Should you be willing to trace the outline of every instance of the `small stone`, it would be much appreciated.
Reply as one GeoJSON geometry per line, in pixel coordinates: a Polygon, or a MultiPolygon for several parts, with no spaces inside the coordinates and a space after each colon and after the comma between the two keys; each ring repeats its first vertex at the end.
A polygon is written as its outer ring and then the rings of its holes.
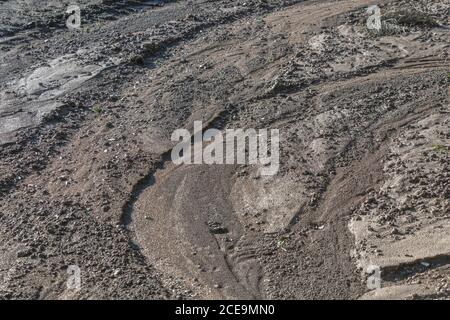
{"type": "Polygon", "coordinates": [[[114,126],[111,122],[107,122],[105,125],[105,127],[109,129],[114,128],[114,126]]]}
{"type": "Polygon", "coordinates": [[[21,250],[17,252],[17,256],[18,258],[30,256],[32,252],[31,248],[28,248],[21,250]]]}

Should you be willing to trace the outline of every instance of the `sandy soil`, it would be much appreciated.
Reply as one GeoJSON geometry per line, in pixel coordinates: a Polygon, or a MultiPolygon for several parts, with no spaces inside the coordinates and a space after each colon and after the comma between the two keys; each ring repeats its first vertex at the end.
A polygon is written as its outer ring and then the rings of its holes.
{"type": "Polygon", "coordinates": [[[38,1],[0,0],[0,297],[4,299],[401,299],[448,299],[450,295],[450,197],[449,188],[450,60],[450,1],[291,0],[139,1],[80,1],[82,21],[81,30],[66,29],[65,1],[38,1]],[[197,119],[210,128],[271,128],[280,130],[280,170],[275,176],[261,176],[256,165],[176,165],[171,162],[172,132],[179,128],[191,128],[197,119]],[[383,24],[380,32],[368,31],[366,8],[374,4],[381,6],[383,24]],[[79,265],[83,281],[80,291],[67,288],[67,267],[79,265]],[[367,287],[370,265],[381,268],[381,288],[367,287]]]}

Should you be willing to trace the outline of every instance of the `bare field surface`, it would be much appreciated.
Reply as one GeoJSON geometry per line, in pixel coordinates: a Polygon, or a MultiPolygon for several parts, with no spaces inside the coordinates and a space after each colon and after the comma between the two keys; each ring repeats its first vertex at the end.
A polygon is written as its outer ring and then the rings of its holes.
{"type": "Polygon", "coordinates": [[[450,27],[450,1],[292,0],[116,1],[80,1],[82,24],[78,31],[66,28],[66,1],[0,0],[0,299],[450,299],[450,27]],[[171,132],[182,127],[191,130],[199,119],[208,127],[224,131],[231,128],[279,129],[280,167],[276,175],[263,176],[259,165],[175,165],[171,160],[171,132]],[[367,8],[373,4],[381,7],[381,31],[367,29],[367,8]],[[78,265],[83,277],[80,291],[67,288],[67,267],[78,265]],[[373,265],[380,269],[381,287],[367,287],[373,265]]]}

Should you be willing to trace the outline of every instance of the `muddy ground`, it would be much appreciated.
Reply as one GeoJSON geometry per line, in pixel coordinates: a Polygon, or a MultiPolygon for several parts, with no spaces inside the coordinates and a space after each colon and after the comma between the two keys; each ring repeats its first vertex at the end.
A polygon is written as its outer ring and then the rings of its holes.
{"type": "Polygon", "coordinates": [[[450,117],[450,1],[287,0],[119,1],[79,0],[82,28],[75,30],[65,27],[67,1],[0,0],[0,297],[4,299],[216,299],[446,299],[450,298],[450,193],[449,189],[450,117]],[[172,131],[181,128],[191,129],[197,119],[211,128],[280,129],[280,169],[275,176],[261,176],[258,165],[175,165],[170,159],[172,131]],[[375,4],[381,8],[381,30],[368,30],[366,8],[375,4]],[[81,269],[81,289],[67,287],[69,265],[81,269]],[[380,288],[370,286],[373,269],[381,271],[380,288]]]}

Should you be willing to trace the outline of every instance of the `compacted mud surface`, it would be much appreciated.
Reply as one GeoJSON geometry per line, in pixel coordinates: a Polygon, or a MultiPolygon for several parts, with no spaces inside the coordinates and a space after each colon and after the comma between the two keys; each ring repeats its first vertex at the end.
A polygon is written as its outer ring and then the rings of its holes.
{"type": "Polygon", "coordinates": [[[0,6],[0,297],[6,299],[379,299],[448,299],[450,295],[450,100],[450,2],[446,0],[391,1],[347,0],[297,0],[111,1],[78,1],[81,11],[81,29],[66,28],[66,8],[72,1],[2,0],[0,6]],[[278,129],[280,133],[280,167],[275,176],[262,175],[259,165],[175,165],[171,160],[173,130],[184,128],[192,131],[194,121],[201,120],[206,128],[278,129]],[[381,8],[381,30],[367,28],[367,8],[375,4],[381,8]],[[81,268],[81,288],[67,287],[69,265],[81,268]]]}

